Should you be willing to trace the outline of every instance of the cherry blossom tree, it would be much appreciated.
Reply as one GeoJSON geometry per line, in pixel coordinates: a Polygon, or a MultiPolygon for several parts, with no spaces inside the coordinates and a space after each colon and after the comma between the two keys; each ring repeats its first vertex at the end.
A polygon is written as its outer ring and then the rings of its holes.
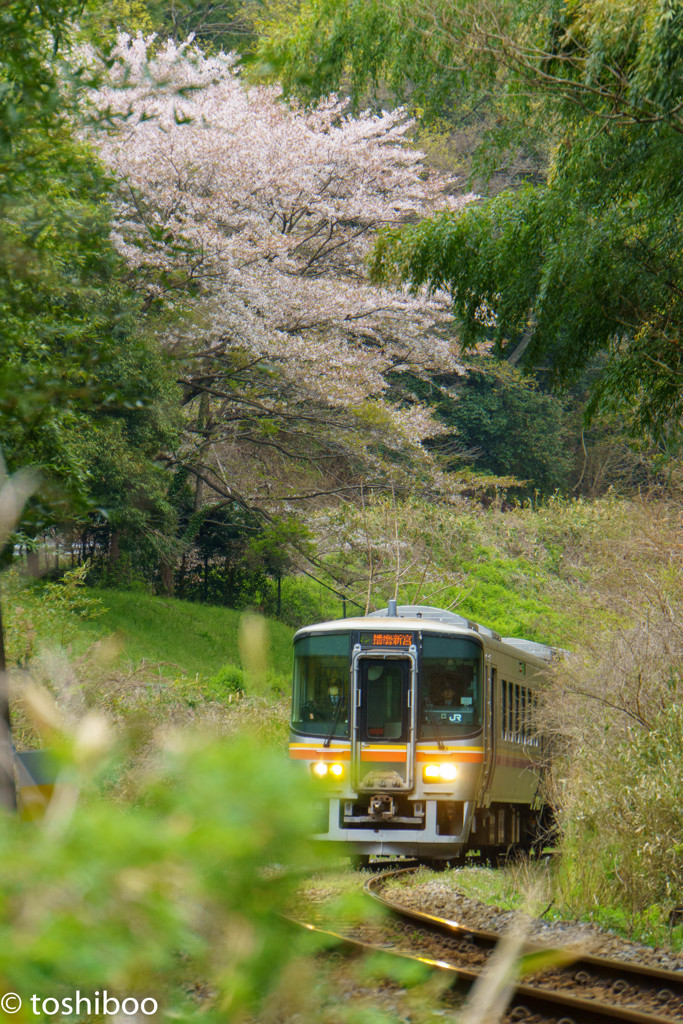
{"type": "Polygon", "coordinates": [[[411,476],[417,464],[438,478],[422,440],[441,431],[427,409],[416,402],[403,408],[387,400],[385,372],[396,367],[454,370],[458,363],[445,296],[426,298],[369,286],[364,267],[373,237],[379,227],[417,221],[438,207],[456,211],[473,198],[424,166],[423,154],[409,145],[411,124],[403,110],[347,116],[344,102],[333,95],[310,111],[285,104],[277,87],[245,87],[232,55],[205,56],[190,40],[183,45],[121,35],[101,87],[91,96],[100,129],[93,134],[101,156],[117,179],[114,239],[143,298],[142,309],[154,314],[160,342],[181,358],[181,379],[188,416],[187,442],[178,456],[200,482],[225,500],[272,507],[314,491],[343,489],[360,472],[379,482],[408,455],[411,476]],[[289,466],[289,474],[275,472],[273,458],[289,466]]]}

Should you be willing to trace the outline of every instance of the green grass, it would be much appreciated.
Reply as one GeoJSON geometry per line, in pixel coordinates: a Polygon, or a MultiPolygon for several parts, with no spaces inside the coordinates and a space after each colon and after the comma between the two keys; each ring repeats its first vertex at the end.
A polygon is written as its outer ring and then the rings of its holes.
{"type": "Polygon", "coordinates": [[[558,643],[558,637],[564,638],[571,630],[571,625],[551,597],[556,582],[550,574],[522,558],[507,558],[491,553],[487,560],[468,565],[470,592],[458,609],[459,612],[507,636],[516,636],[547,643],[558,643]]]}
{"type": "MultiPolygon", "coordinates": [[[[210,676],[228,662],[243,667],[238,641],[241,612],[230,609],[147,595],[143,593],[88,589],[88,595],[99,599],[106,610],[101,616],[81,622],[81,630],[90,634],[92,639],[115,634],[123,640],[124,647],[120,657],[134,667],[143,661],[169,667],[169,674],[179,673],[189,676],[210,676]]],[[[293,629],[277,621],[267,619],[270,642],[270,666],[279,674],[287,676],[291,673],[293,629]]]]}
{"type": "MultiPolygon", "coordinates": [[[[208,679],[228,664],[244,668],[239,643],[240,625],[243,613],[231,609],[154,596],[144,592],[87,588],[77,582],[55,584],[29,581],[15,573],[4,578],[3,606],[8,663],[24,668],[41,650],[62,649],[70,659],[82,659],[95,642],[111,637],[116,639],[108,652],[121,647],[112,666],[129,671],[141,666],[152,669],[158,676],[208,679]]],[[[282,677],[291,676],[293,627],[266,618],[266,651],[262,667],[282,677]]]]}
{"type": "MultiPolygon", "coordinates": [[[[264,631],[252,637],[247,666],[240,651],[241,611],[149,595],[140,591],[96,590],[77,584],[47,584],[21,580],[16,575],[8,580],[3,597],[6,614],[9,666],[30,670],[32,679],[60,700],[75,700],[81,712],[92,707],[135,732],[135,749],[143,750],[157,725],[169,723],[191,727],[202,720],[212,728],[220,727],[226,735],[255,729],[265,741],[281,747],[286,740],[292,657],[292,627],[266,618],[264,631]]],[[[12,705],[13,732],[18,749],[41,747],[42,739],[20,697],[24,671],[12,675],[14,690],[12,705]]]]}

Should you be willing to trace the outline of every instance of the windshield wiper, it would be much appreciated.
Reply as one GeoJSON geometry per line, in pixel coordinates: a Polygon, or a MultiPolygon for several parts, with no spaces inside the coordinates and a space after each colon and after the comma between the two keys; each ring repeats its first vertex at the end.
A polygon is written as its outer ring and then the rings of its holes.
{"type": "Polygon", "coordinates": [[[326,748],[330,746],[332,737],[334,736],[338,721],[343,701],[341,698],[337,704],[333,721],[330,732],[325,739],[323,746],[326,748]]]}
{"type": "MultiPolygon", "coordinates": [[[[435,717],[432,717],[432,723],[437,743],[438,749],[442,750],[446,749],[435,717]]],[[[434,711],[434,706],[429,698],[425,698],[424,706],[427,711],[434,711]]]]}

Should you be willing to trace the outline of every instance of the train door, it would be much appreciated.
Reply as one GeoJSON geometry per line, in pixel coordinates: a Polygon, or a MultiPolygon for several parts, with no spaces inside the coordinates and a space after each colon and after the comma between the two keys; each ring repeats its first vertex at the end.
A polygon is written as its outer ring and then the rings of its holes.
{"type": "Polygon", "coordinates": [[[414,742],[415,731],[413,694],[415,688],[416,658],[415,650],[378,657],[362,655],[359,648],[354,654],[353,665],[355,680],[355,712],[353,726],[352,778],[354,787],[359,791],[404,791],[413,787],[414,742]]]}

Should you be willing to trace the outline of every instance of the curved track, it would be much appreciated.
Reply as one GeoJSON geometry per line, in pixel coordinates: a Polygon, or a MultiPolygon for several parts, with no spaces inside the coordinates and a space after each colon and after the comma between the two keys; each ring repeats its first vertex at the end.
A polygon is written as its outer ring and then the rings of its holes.
{"type": "MultiPolygon", "coordinates": [[[[570,951],[557,958],[565,963],[534,975],[532,979],[516,985],[506,1016],[507,1020],[564,1024],[612,1024],[615,1020],[629,1024],[681,1024],[683,1020],[683,973],[570,951]]],[[[412,958],[453,977],[453,987],[469,987],[487,967],[493,951],[501,936],[487,931],[478,931],[454,921],[403,907],[380,892],[387,881],[412,872],[412,868],[375,875],[366,881],[364,891],[388,911],[393,932],[390,936],[342,924],[339,931],[308,923],[307,928],[335,936],[342,942],[396,956],[412,958]]],[[[525,956],[548,951],[548,946],[526,943],[520,949],[525,956]]]]}

